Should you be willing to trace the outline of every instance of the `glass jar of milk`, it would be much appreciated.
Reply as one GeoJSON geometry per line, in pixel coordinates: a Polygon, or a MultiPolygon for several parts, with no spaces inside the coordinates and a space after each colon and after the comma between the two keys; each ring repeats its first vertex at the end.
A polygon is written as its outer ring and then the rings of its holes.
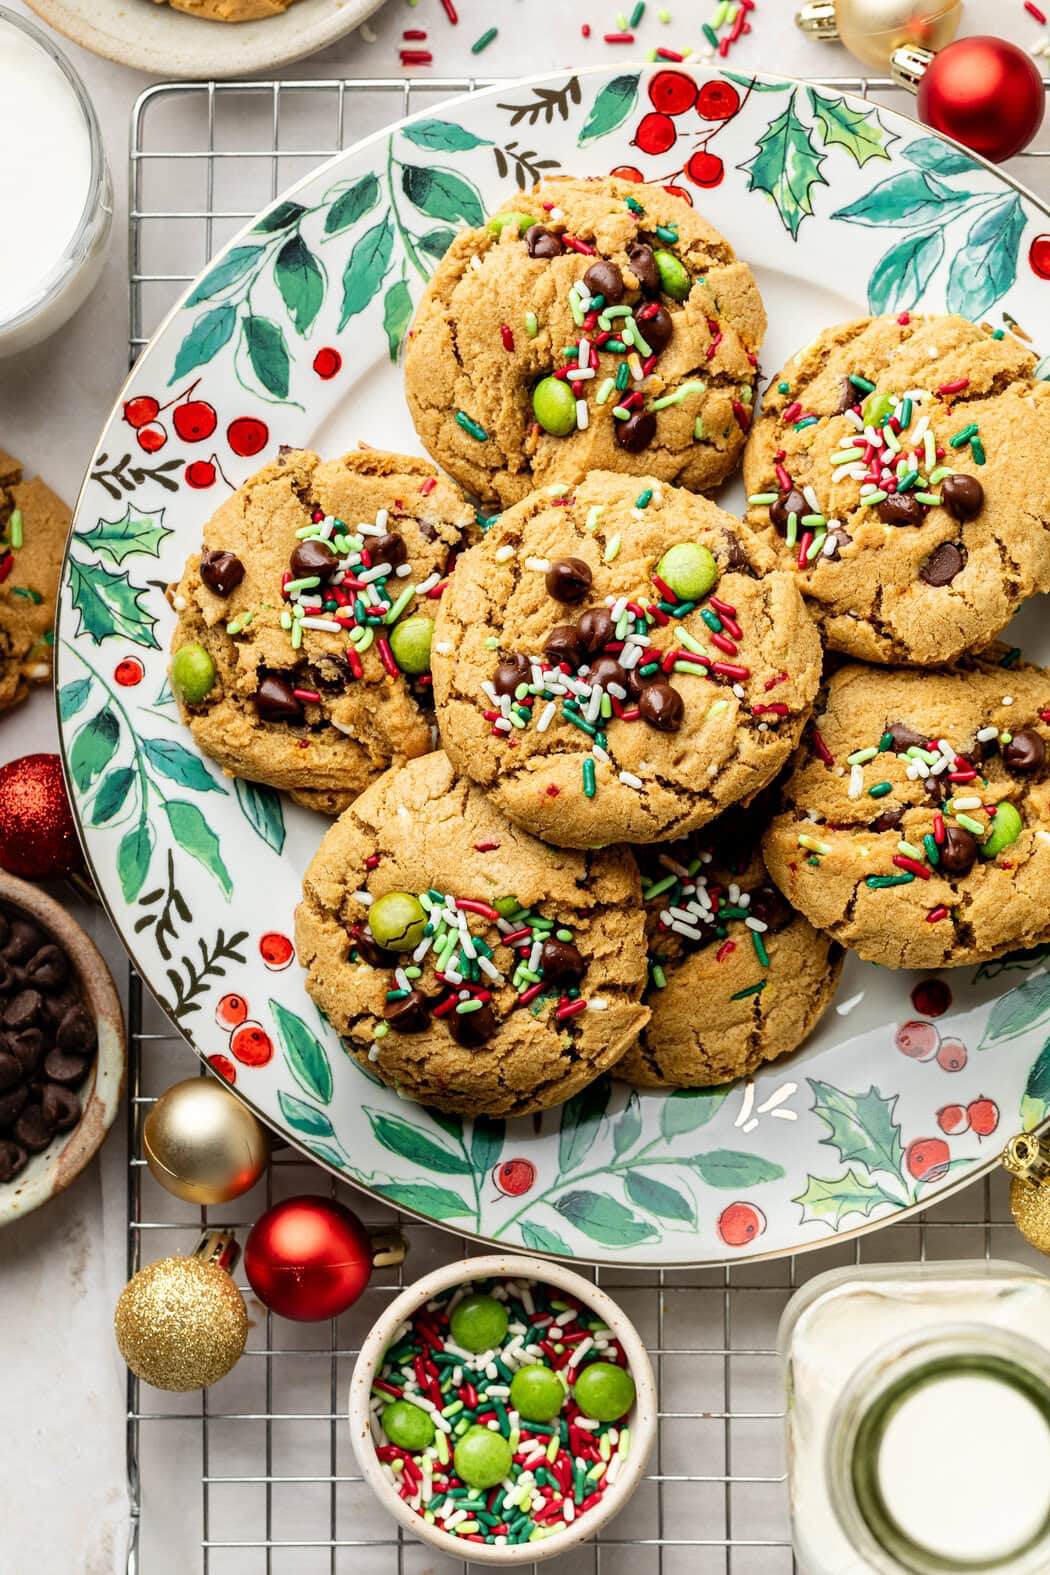
{"type": "Polygon", "coordinates": [[[97,119],[80,78],[40,28],[0,5],[0,222],[5,236],[0,249],[0,356],[18,353],[56,331],[86,299],[101,273],[112,217],[112,189],[97,119]]]}
{"type": "Polygon", "coordinates": [[[789,1482],[795,1552],[803,1575],[981,1575],[1045,1575],[1050,1569],[1050,1279],[1017,1265],[992,1261],[909,1265],[872,1265],[819,1275],[791,1299],[780,1325],[780,1349],[787,1365],[789,1482]]]}

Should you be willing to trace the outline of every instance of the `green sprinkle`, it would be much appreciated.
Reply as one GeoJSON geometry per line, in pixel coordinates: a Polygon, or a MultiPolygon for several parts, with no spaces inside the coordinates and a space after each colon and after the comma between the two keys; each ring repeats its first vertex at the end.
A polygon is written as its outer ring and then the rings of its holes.
{"type": "Polygon", "coordinates": [[[286,608],[280,612],[280,626],[286,631],[291,629],[292,625],[292,619],[291,614],[286,608]]]}
{"type": "Polygon", "coordinates": [[[620,551],[621,541],[621,537],[618,533],[610,537],[603,552],[603,561],[610,562],[614,561],[620,551]]]}
{"type": "Polygon", "coordinates": [[[645,0],[638,0],[633,9],[630,15],[628,25],[630,29],[636,28],[641,21],[646,9],[645,0]]]}
{"type": "Polygon", "coordinates": [[[935,866],[940,863],[940,853],[935,839],[932,834],[926,833],[923,838],[923,844],[928,861],[935,866]]]}
{"type": "Polygon", "coordinates": [[[917,483],[919,477],[919,473],[918,469],[913,468],[898,479],[898,493],[902,493],[907,491],[917,483]]]}
{"type": "Polygon", "coordinates": [[[956,812],[954,816],[955,821],[961,826],[975,835],[983,837],[988,828],[968,815],[956,812]]]}
{"type": "Polygon", "coordinates": [[[815,416],[808,416],[795,423],[792,429],[798,432],[817,423],[819,418],[815,416]]]}
{"type": "Polygon", "coordinates": [[[873,785],[868,790],[868,795],[877,799],[885,796],[892,791],[892,785],[889,781],[884,781],[873,785]]]}
{"type": "Polygon", "coordinates": [[[808,834],[798,834],[798,844],[808,850],[821,855],[831,854],[832,849],[831,845],[819,840],[808,834]]]}
{"type": "Polygon", "coordinates": [[[732,1000],[738,1000],[758,994],[765,988],[768,981],[762,980],[735,993],[729,998],[732,1000]]]}
{"type": "Polygon", "coordinates": [[[672,227],[661,225],[655,227],[655,233],[658,238],[666,244],[675,245],[679,239],[678,231],[672,227]]]}
{"type": "Polygon", "coordinates": [[[713,28],[706,21],[702,26],[703,33],[707,41],[713,49],[718,49],[719,43],[718,37],[713,28]]]}
{"type": "Polygon", "coordinates": [[[415,585],[408,585],[384,616],[383,622],[388,625],[394,624],[416,593],[415,585]]]}
{"type": "Polygon", "coordinates": [[[694,441],[700,441],[704,439],[705,435],[704,423],[701,416],[697,416],[694,421],[693,432],[694,441]]]}
{"type": "Polygon", "coordinates": [[[675,628],[675,633],[679,642],[695,654],[707,657],[708,653],[703,645],[686,629],[679,623],[675,628]]]}
{"type": "Polygon", "coordinates": [[[923,857],[922,850],[902,839],[898,844],[898,851],[906,856],[916,860],[921,861],[923,857]]]}
{"type": "Polygon", "coordinates": [[[752,495],[748,498],[749,505],[756,506],[767,506],[776,502],[779,494],[775,492],[765,492],[752,495]]]}
{"type": "Polygon", "coordinates": [[[958,449],[964,447],[978,432],[980,427],[975,423],[970,423],[950,437],[949,443],[952,448],[958,449]]]}
{"type": "Polygon", "coordinates": [[[996,340],[1002,340],[1005,336],[1005,331],[1001,328],[994,331],[992,337],[996,340]]]}
{"type": "Polygon", "coordinates": [[[538,322],[536,314],[531,311],[527,311],[524,316],[524,322],[527,335],[531,338],[535,338],[538,333],[538,322]]]}
{"type": "Polygon", "coordinates": [[[815,529],[826,528],[827,521],[824,515],[820,513],[812,513],[801,516],[800,523],[804,529],[815,529]]]}
{"type": "Polygon", "coordinates": [[[701,617],[707,626],[715,633],[721,633],[724,627],[721,621],[715,613],[710,608],[703,608],[701,611],[701,617]]]}
{"type": "Polygon", "coordinates": [[[374,1025],[373,1032],[374,1039],[380,1039],[386,1036],[389,1031],[388,1025],[384,1022],[379,1022],[374,1025]]]}
{"type": "Polygon", "coordinates": [[[798,515],[793,511],[788,514],[786,529],[785,539],[787,547],[793,547],[797,542],[798,515]]]}
{"type": "Polygon", "coordinates": [[[930,485],[937,485],[946,477],[952,473],[949,467],[941,466],[934,469],[929,478],[930,485]]]}
{"type": "Polygon", "coordinates": [[[480,53],[487,48],[496,37],[498,30],[496,27],[491,27],[475,40],[471,47],[471,52],[476,55],[480,53]]]}
{"type": "Polygon", "coordinates": [[[588,511],[585,524],[587,531],[591,532],[595,531],[604,508],[604,505],[593,505],[588,511]]]}
{"type": "Polygon", "coordinates": [[[652,981],[656,988],[661,989],[666,988],[667,981],[665,972],[662,966],[655,962],[651,967],[651,975],[652,981]]]}
{"type": "Polygon", "coordinates": [[[291,581],[286,585],[285,590],[288,595],[294,595],[303,590],[313,589],[319,586],[321,582],[319,576],[310,576],[291,581]]]}
{"type": "Polygon", "coordinates": [[[629,196],[625,199],[626,205],[633,214],[637,217],[644,217],[645,209],[634,198],[629,196]]]}
{"type": "Polygon", "coordinates": [[[924,491],[916,491],[913,495],[918,502],[931,506],[939,506],[941,502],[941,495],[924,491]]]}
{"type": "Polygon", "coordinates": [[[626,389],[630,378],[630,369],[625,361],[617,369],[615,380],[615,387],[621,392],[626,389]]]}
{"type": "Polygon", "coordinates": [[[913,401],[909,398],[905,398],[902,403],[897,413],[897,417],[902,430],[907,429],[911,422],[913,407],[913,401]]]}
{"type": "Polygon", "coordinates": [[[783,395],[787,395],[790,391],[790,384],[785,381],[780,381],[777,386],[777,391],[783,395]]]}
{"type": "Polygon", "coordinates": [[[861,506],[874,506],[886,500],[888,496],[888,492],[879,489],[867,494],[860,499],[861,506]]]}
{"type": "Polygon", "coordinates": [[[971,454],[975,462],[979,466],[983,466],[986,462],[986,457],[982,442],[979,437],[974,436],[971,441],[970,446],[971,454]]]}
{"type": "Polygon", "coordinates": [[[694,393],[704,393],[707,386],[703,381],[691,381],[682,385],[679,389],[672,393],[651,401],[648,408],[653,411],[658,411],[673,405],[681,403],[685,398],[694,393]]]}
{"type": "Polygon", "coordinates": [[[301,620],[294,620],[290,635],[291,644],[293,649],[298,649],[301,647],[303,635],[301,623],[301,620]]]}
{"type": "Polygon", "coordinates": [[[874,746],[870,746],[858,750],[847,756],[847,763],[851,765],[861,765],[874,758],[878,752],[874,746]]]}
{"type": "Polygon", "coordinates": [[[884,889],[914,882],[915,876],[909,872],[903,872],[899,875],[887,876],[880,876],[874,875],[866,877],[866,885],[871,889],[884,889]]]}
{"type": "Polygon", "coordinates": [[[629,346],[620,338],[610,338],[601,348],[606,352],[624,354],[628,352],[629,346]]]}
{"type": "MultiPolygon", "coordinates": [[[[616,385],[613,378],[607,377],[601,384],[597,390],[596,395],[596,403],[599,405],[604,405],[612,394],[616,385]]],[[[627,370],[626,366],[622,366],[621,370],[627,370]]]]}
{"type": "Polygon", "coordinates": [[[650,488],[645,488],[639,495],[635,503],[636,508],[643,509],[647,508],[653,497],[653,490],[650,488]]]}
{"type": "Polygon", "coordinates": [[[750,930],[751,937],[755,952],[762,966],[769,967],[769,958],[763,940],[762,936],[758,931],[750,930]]]}
{"type": "Polygon", "coordinates": [[[462,410],[456,410],[455,419],[458,425],[477,441],[483,442],[488,440],[488,434],[485,429],[462,410]]]}
{"type": "Polygon", "coordinates": [[[12,550],[19,550],[23,545],[23,517],[21,509],[14,509],[10,515],[8,528],[9,542],[12,550]]]}
{"type": "Polygon", "coordinates": [[[866,395],[874,391],[875,384],[859,375],[850,375],[848,381],[862,393],[866,395]]]}

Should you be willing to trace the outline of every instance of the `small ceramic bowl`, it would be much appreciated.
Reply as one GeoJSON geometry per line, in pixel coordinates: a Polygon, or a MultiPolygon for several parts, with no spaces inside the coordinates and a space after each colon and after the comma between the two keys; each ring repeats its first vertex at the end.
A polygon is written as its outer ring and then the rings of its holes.
{"type": "Polygon", "coordinates": [[[24,911],[65,950],[75,968],[86,1005],[96,1022],[98,1045],[95,1063],[78,1092],[83,1107],[80,1122],[68,1132],[57,1134],[47,1149],[31,1157],[28,1166],[11,1182],[0,1185],[0,1227],[33,1210],[66,1188],[94,1156],[114,1121],[120,1102],[126,1071],[126,1040],[121,1004],[111,975],[101,954],[83,930],[55,900],[33,885],[0,871],[0,903],[24,911]]]}
{"type": "Polygon", "coordinates": [[[635,1328],[606,1292],[555,1262],[514,1255],[497,1254],[453,1262],[419,1279],[391,1302],[365,1339],[350,1382],[349,1413],[352,1446],[363,1476],[380,1502],[407,1532],[457,1560],[468,1556],[471,1564],[506,1568],[549,1560],[590,1539],[621,1511],[641,1481],[656,1435],[658,1407],[655,1382],[648,1354],[635,1328]],[[628,1419],[632,1443],[624,1467],[601,1501],[556,1535],[523,1545],[469,1544],[427,1522],[402,1500],[384,1473],[376,1455],[369,1422],[369,1404],[373,1380],[396,1330],[434,1296],[469,1282],[489,1278],[531,1279],[568,1292],[599,1315],[620,1342],[635,1384],[636,1397],[628,1419]]]}

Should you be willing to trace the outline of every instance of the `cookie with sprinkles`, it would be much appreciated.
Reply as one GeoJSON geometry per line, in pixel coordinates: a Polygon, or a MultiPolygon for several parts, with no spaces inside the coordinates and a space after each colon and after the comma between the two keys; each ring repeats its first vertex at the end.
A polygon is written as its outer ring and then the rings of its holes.
{"type": "Polygon", "coordinates": [[[648,1019],[641,997],[647,967],[638,869],[626,848],[587,853],[554,849],[521,831],[439,751],[384,774],[334,823],[308,868],[296,921],[296,942],[308,992],[339,1032],[348,1051],[406,1097],[448,1112],[512,1117],[543,1109],[567,1099],[613,1065],[648,1019]]]}
{"type": "Polygon", "coordinates": [[[745,528],[706,499],[650,478],[595,471],[575,489],[553,484],[509,510],[461,560],[441,607],[434,637],[434,691],[443,743],[457,767],[490,792],[502,811],[534,834],[565,847],[593,847],[617,841],[654,842],[684,834],[762,789],[783,766],[797,742],[817,691],[821,657],[819,638],[791,574],[769,568],[772,557],[745,528]]]}
{"type": "Polygon", "coordinates": [[[653,1014],[637,1041],[618,1064],[615,1076],[640,1087],[712,1087],[738,1078],[798,1048],[829,1006],[841,973],[843,948],[793,910],[767,874],[759,846],[760,826],[752,812],[732,810],[709,827],[677,842],[636,850],[642,874],[649,966],[645,1002],[653,1014]]]}
{"type": "Polygon", "coordinates": [[[0,713],[25,699],[32,685],[50,682],[52,669],[53,637],[52,631],[63,550],[70,523],[70,510],[39,477],[26,481],[20,462],[0,450],[0,713]]]}
{"type": "Polygon", "coordinates": [[[191,557],[171,599],[179,618],[173,641],[172,687],[199,748],[231,774],[286,789],[305,806],[336,814],[386,768],[434,748],[430,655],[433,621],[456,551],[474,528],[474,515],[457,491],[425,461],[368,449],[325,462],[309,451],[288,451],[262,469],[222,504],[205,528],[202,552],[191,557]]]}
{"type": "Polygon", "coordinates": [[[712,490],[737,467],[750,421],[765,314],[753,275],[722,236],[687,204],[662,188],[609,179],[547,179],[530,192],[520,192],[478,229],[461,230],[431,278],[408,336],[405,363],[406,395],[417,430],[430,454],[474,495],[508,507],[537,486],[601,468],[649,475],[699,491],[712,490]]]}
{"type": "Polygon", "coordinates": [[[1050,385],[1035,378],[1035,356],[1017,337],[954,317],[920,317],[904,314],[860,319],[828,329],[792,358],[768,387],[746,448],[744,471],[751,524],[797,578],[829,647],[870,662],[942,664],[989,644],[1025,598],[1050,588],[1050,503],[1045,478],[1050,431],[1050,385]]]}
{"type": "Polygon", "coordinates": [[[785,896],[814,924],[867,959],[891,967],[931,969],[984,961],[1050,939],[1047,893],[1050,881],[1050,672],[1020,660],[1020,652],[993,647],[984,657],[966,659],[953,669],[935,672],[847,665],[835,673],[783,791],[783,805],[763,839],[767,867],[785,896]]]}

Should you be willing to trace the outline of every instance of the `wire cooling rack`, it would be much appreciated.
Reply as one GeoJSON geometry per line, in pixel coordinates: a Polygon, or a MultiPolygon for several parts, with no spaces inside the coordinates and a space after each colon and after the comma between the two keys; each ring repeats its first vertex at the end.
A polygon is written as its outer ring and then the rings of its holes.
{"type": "MultiPolygon", "coordinates": [[[[344,1197],[372,1227],[398,1222],[410,1245],[406,1268],[378,1272],[355,1308],[327,1325],[297,1325],[274,1319],[250,1299],[254,1320],[245,1357],[221,1385],[188,1397],[164,1395],[128,1379],[127,1455],[130,1510],[127,1575],[463,1575],[470,1566],[436,1556],[401,1532],[376,1504],[355,1467],[345,1417],[348,1381],[362,1338],[386,1301],[405,1283],[439,1264],[482,1249],[381,1206],[335,1181],[289,1147],[278,1147],[267,1176],[255,1191],[224,1209],[192,1210],[155,1186],[142,1157],[141,1124],[156,1096],[199,1064],[131,970],[129,1006],[131,1064],[128,1128],[128,1275],[155,1258],[192,1249],[203,1225],[233,1227],[242,1242],[249,1225],[270,1203],[304,1190],[344,1197]]],[[[814,1274],[845,1263],[1031,1256],[1010,1222],[1005,1176],[984,1180],[914,1220],[808,1255],[710,1270],[586,1270],[623,1305],[652,1352],[660,1393],[660,1428],[649,1474],[625,1512],[595,1542],[543,1567],[554,1575],[788,1575],[796,1569],[790,1547],[784,1456],[782,1375],[775,1347],[777,1320],[796,1286],[814,1274]]],[[[407,113],[488,82],[441,79],[422,83],[385,80],[162,85],[148,90],[135,105],[131,134],[129,245],[132,360],[190,280],[238,227],[322,159],[407,113]]],[[[888,80],[836,79],[828,85],[890,101],[899,93],[888,80]]]]}

